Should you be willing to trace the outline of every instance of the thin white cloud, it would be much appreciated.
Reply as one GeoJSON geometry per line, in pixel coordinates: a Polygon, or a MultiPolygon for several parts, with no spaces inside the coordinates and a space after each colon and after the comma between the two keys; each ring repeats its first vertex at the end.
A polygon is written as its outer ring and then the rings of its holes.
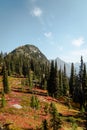
{"type": "Polygon", "coordinates": [[[42,11],[41,8],[37,7],[35,7],[31,12],[32,16],[39,17],[42,15],[42,11]]]}
{"type": "Polygon", "coordinates": [[[83,37],[79,37],[81,38],[76,39],[75,38],[72,42],[72,44],[78,47],[82,46],[85,42],[83,37]]]}
{"type": "Polygon", "coordinates": [[[45,32],[44,35],[45,37],[50,38],[52,37],[52,32],[45,32]]]}

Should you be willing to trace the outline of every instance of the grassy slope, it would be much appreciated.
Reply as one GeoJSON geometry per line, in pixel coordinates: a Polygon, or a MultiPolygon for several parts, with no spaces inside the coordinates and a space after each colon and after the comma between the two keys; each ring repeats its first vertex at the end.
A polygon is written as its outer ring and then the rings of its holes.
{"type": "MultiPolygon", "coordinates": [[[[48,96],[35,95],[38,97],[38,98],[40,102],[40,105],[38,110],[35,110],[30,107],[30,101],[32,94],[30,93],[26,93],[28,92],[24,90],[22,91],[24,92],[20,91],[21,85],[21,80],[23,79],[9,77],[9,84],[11,88],[11,93],[6,95],[5,94],[6,100],[6,106],[4,108],[0,108],[0,123],[4,124],[5,123],[12,122],[11,128],[13,129],[13,128],[18,130],[19,129],[26,129],[31,128],[35,129],[36,127],[41,125],[43,119],[47,119],[49,122],[50,118],[50,115],[45,113],[44,108],[47,103],[48,105],[52,102],[54,102],[55,103],[59,113],[63,116],[61,116],[62,124],[62,129],[60,130],[72,130],[72,124],[74,124],[74,125],[76,124],[71,122],[73,121],[76,122],[78,125],[78,130],[83,130],[83,127],[84,123],[82,119],[82,117],[77,116],[79,112],[78,110],[74,109],[69,109],[67,105],[64,105],[65,99],[63,98],[58,100],[58,101],[48,96]],[[20,109],[14,108],[13,106],[14,104],[18,104],[22,106],[22,108],[20,109]]],[[[0,88],[2,88],[2,80],[0,76],[0,88]]],[[[37,91],[40,91],[44,93],[46,92],[41,90],[37,89],[37,91]]],[[[0,96],[1,98],[1,93],[0,96]]]]}

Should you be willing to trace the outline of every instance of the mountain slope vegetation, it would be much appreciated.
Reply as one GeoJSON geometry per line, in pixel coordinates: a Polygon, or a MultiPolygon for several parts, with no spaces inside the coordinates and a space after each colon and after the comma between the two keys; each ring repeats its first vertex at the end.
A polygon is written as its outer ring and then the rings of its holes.
{"type": "Polygon", "coordinates": [[[75,71],[75,68],[73,63],[72,62],[71,67],[70,76],[67,77],[66,67],[65,63],[63,70],[62,68],[58,66],[57,60],[52,60],[50,63],[48,60],[40,50],[36,47],[32,45],[26,45],[17,48],[8,54],[5,54],[5,56],[2,52],[0,55],[0,119],[2,130],[23,130],[29,129],[34,130],[42,130],[46,129],[51,130],[57,130],[78,129],[78,130],[82,129],[86,130],[87,120],[87,78],[86,65],[83,60],[83,57],[81,57],[80,65],[78,75],[75,71]],[[23,123],[20,124],[19,121],[23,123]]]}

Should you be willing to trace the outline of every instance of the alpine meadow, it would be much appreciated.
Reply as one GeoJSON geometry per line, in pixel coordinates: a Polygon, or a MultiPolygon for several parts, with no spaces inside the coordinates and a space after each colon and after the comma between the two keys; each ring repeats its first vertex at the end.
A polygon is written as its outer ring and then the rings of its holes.
{"type": "Polygon", "coordinates": [[[67,76],[66,69],[66,63],[64,64],[64,68],[59,67],[57,60],[53,60],[49,61],[46,57],[38,48],[33,45],[26,44],[28,45],[21,46],[17,48],[8,54],[3,54],[1,51],[0,56],[0,119],[1,127],[0,125],[1,130],[20,130],[24,129],[24,130],[28,129],[41,130],[59,130],[66,130],[70,129],[77,130],[75,129],[81,130],[86,129],[87,121],[87,78],[86,65],[83,60],[83,58],[81,55],[81,59],[79,68],[79,72],[77,74],[74,65],[74,63],[71,63],[71,69],[70,76],[67,76]]]}

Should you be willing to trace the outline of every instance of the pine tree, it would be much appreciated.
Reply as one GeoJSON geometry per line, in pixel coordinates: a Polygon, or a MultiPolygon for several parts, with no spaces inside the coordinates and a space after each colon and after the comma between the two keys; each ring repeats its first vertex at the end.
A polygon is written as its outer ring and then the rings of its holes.
{"type": "Polygon", "coordinates": [[[4,63],[3,70],[3,89],[4,93],[9,93],[10,89],[9,88],[8,79],[8,75],[5,64],[4,63]]]}
{"type": "Polygon", "coordinates": [[[57,98],[58,96],[59,90],[58,92],[59,88],[59,78],[58,71],[57,62],[55,60],[55,73],[54,77],[55,75],[54,80],[55,81],[54,84],[55,82],[54,87],[54,97],[57,98]]]}
{"type": "Polygon", "coordinates": [[[86,65],[84,64],[83,77],[82,83],[83,89],[83,97],[84,103],[84,107],[86,107],[87,103],[87,78],[86,69],[86,65]]]}
{"type": "Polygon", "coordinates": [[[81,55],[81,60],[79,73],[79,79],[81,87],[82,89],[82,84],[83,74],[84,66],[83,57],[81,55]]]}
{"type": "Polygon", "coordinates": [[[86,99],[84,98],[86,97],[85,94],[86,90],[85,92],[86,86],[86,81],[87,83],[86,76],[86,67],[83,61],[83,57],[81,55],[81,60],[79,72],[78,76],[74,76],[76,77],[75,80],[76,78],[75,85],[74,94],[73,98],[74,96],[74,101],[79,103],[80,105],[80,109],[82,110],[84,106],[85,102],[86,99]]]}
{"type": "Polygon", "coordinates": [[[42,122],[42,130],[49,130],[48,127],[48,123],[46,119],[45,118],[42,122]]]}
{"type": "Polygon", "coordinates": [[[79,80],[79,88],[80,100],[79,99],[80,103],[79,101],[80,105],[80,107],[81,109],[84,104],[83,93],[83,87],[84,89],[83,84],[83,78],[84,66],[83,57],[81,55],[81,61],[79,73],[79,78],[78,76],[79,80]]]}
{"type": "Polygon", "coordinates": [[[58,96],[58,89],[59,85],[58,78],[58,72],[57,65],[56,61],[54,66],[54,61],[51,62],[51,67],[49,76],[48,80],[47,89],[50,96],[57,98],[58,96]]]}
{"type": "Polygon", "coordinates": [[[64,63],[64,67],[63,78],[63,95],[67,95],[68,87],[69,89],[68,79],[66,73],[66,67],[64,63]]]}
{"type": "Polygon", "coordinates": [[[39,109],[39,101],[37,97],[35,95],[35,108],[38,109],[39,109]]]}
{"type": "Polygon", "coordinates": [[[51,124],[51,128],[54,130],[59,130],[57,129],[61,128],[61,122],[58,112],[54,103],[51,103],[50,108],[51,120],[50,119],[51,124]]]}
{"type": "Polygon", "coordinates": [[[75,84],[73,93],[73,97],[72,97],[74,102],[80,103],[81,94],[80,87],[79,83],[80,85],[78,76],[75,72],[75,84]]]}
{"type": "Polygon", "coordinates": [[[50,96],[53,96],[54,94],[54,88],[55,80],[54,82],[55,75],[54,62],[52,59],[51,63],[50,72],[47,84],[47,89],[50,96]]]}
{"type": "Polygon", "coordinates": [[[35,107],[35,98],[34,94],[31,98],[30,106],[34,109],[35,107]]]}
{"type": "Polygon", "coordinates": [[[4,92],[2,92],[1,104],[1,107],[5,107],[6,103],[4,92]]]}
{"type": "Polygon", "coordinates": [[[39,101],[37,97],[33,95],[31,98],[30,106],[34,109],[38,109],[39,107],[39,101]]]}
{"type": "Polygon", "coordinates": [[[71,67],[71,72],[70,76],[69,85],[70,89],[69,87],[69,92],[71,95],[72,97],[74,92],[75,86],[75,75],[74,64],[72,62],[71,67]]]}
{"type": "Polygon", "coordinates": [[[63,77],[61,69],[61,68],[60,66],[59,75],[59,91],[58,95],[61,96],[63,95],[63,81],[62,77],[63,77]]]}

